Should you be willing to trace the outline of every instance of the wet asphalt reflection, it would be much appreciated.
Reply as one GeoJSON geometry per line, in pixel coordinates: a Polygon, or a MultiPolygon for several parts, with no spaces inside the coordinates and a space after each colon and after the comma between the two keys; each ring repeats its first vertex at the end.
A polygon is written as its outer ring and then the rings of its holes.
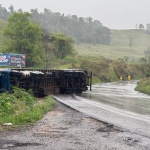
{"type": "Polygon", "coordinates": [[[138,81],[133,81],[115,82],[111,83],[97,84],[92,86],[92,91],[83,93],[79,96],[83,97],[89,99],[89,100],[98,102],[111,106],[121,109],[129,111],[140,114],[148,115],[149,117],[150,113],[150,96],[139,92],[134,90],[137,85],[137,84],[138,81]]]}
{"type": "Polygon", "coordinates": [[[125,82],[120,82],[99,84],[93,85],[92,90],[93,91],[87,91],[79,95],[60,95],[54,96],[55,99],[60,102],[78,111],[86,114],[94,118],[107,123],[111,124],[116,127],[121,129],[122,130],[126,129],[125,130],[133,132],[143,136],[146,136],[150,138],[150,96],[145,94],[140,93],[134,90],[137,85],[137,81],[129,81],[125,82]]]}

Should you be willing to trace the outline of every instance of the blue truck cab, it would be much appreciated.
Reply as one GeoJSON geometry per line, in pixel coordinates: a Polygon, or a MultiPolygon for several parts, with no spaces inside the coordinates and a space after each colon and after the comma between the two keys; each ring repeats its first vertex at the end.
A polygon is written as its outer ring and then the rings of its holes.
{"type": "Polygon", "coordinates": [[[0,70],[0,93],[7,91],[10,93],[11,88],[10,81],[10,74],[11,70],[6,70],[8,69],[4,70],[6,69],[2,70],[0,70]]]}

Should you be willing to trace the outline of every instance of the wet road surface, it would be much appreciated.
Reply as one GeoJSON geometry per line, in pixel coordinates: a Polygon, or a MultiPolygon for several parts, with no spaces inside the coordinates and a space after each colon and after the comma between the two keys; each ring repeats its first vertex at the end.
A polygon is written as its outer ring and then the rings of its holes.
{"type": "Polygon", "coordinates": [[[139,92],[134,90],[134,89],[137,85],[137,81],[128,81],[126,82],[122,82],[98,84],[93,86],[91,92],[88,92],[84,93],[81,95],[82,97],[90,99],[90,100],[100,102],[104,104],[125,110],[133,112],[140,114],[150,115],[150,96],[145,94],[139,93],[139,92]]]}
{"type": "Polygon", "coordinates": [[[134,90],[137,84],[137,81],[128,81],[130,82],[110,83],[93,85],[92,92],[86,92],[81,95],[77,96],[75,95],[71,96],[61,95],[55,96],[56,99],[61,102],[79,111],[84,113],[97,119],[111,124],[116,127],[121,129],[122,130],[128,131],[150,138],[150,96],[145,94],[140,93],[134,90]]]}

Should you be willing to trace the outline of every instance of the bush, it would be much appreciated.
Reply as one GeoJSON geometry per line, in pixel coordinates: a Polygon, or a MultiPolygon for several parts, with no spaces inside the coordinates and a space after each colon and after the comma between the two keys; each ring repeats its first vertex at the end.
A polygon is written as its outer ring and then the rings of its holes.
{"type": "Polygon", "coordinates": [[[134,89],[136,90],[146,94],[149,94],[150,96],[150,78],[148,78],[141,80],[138,84],[138,86],[134,89]]]}
{"type": "Polygon", "coordinates": [[[14,96],[21,101],[24,101],[26,105],[27,105],[31,107],[32,107],[35,101],[35,99],[32,92],[31,91],[30,89],[27,93],[25,90],[26,89],[22,89],[15,87],[13,87],[13,93],[14,91],[13,96],[14,96]]]}
{"type": "Polygon", "coordinates": [[[0,94],[0,124],[3,123],[1,124],[5,123],[10,122],[16,125],[35,122],[37,120],[42,118],[45,113],[52,109],[52,106],[54,106],[55,102],[50,96],[42,100],[42,102],[36,101],[33,95],[27,92],[23,89],[20,89],[15,87],[12,94],[4,93],[0,94]]]}
{"type": "Polygon", "coordinates": [[[17,98],[13,95],[11,95],[7,93],[4,93],[0,94],[0,117],[2,117],[6,115],[12,114],[14,112],[13,105],[16,100],[17,102],[17,98]]]}

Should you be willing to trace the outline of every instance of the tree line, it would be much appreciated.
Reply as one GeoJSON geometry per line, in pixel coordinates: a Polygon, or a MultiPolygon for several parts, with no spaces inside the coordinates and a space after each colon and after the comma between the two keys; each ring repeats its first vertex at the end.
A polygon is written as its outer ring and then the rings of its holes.
{"type": "MultiPolygon", "coordinates": [[[[101,22],[97,20],[93,20],[93,18],[89,17],[83,18],[85,17],[79,17],[76,15],[65,15],[58,12],[53,12],[50,10],[46,8],[44,8],[44,12],[38,12],[38,9],[32,9],[30,10],[31,16],[31,20],[34,22],[39,24],[41,28],[48,31],[49,32],[54,32],[58,33],[61,32],[68,36],[70,36],[78,43],[82,42],[84,43],[103,44],[108,45],[110,42],[110,29],[104,26],[103,26],[101,22]]],[[[14,8],[12,5],[8,8],[8,10],[0,5],[0,19],[7,20],[11,14],[12,15],[15,11],[14,8]]],[[[22,12],[24,12],[20,9],[15,12],[22,12]]]]}
{"type": "Polygon", "coordinates": [[[74,43],[72,38],[65,35],[66,34],[60,33],[49,33],[49,32],[45,30],[40,28],[40,27],[37,23],[33,23],[31,20],[31,14],[27,12],[14,12],[8,19],[6,26],[4,27],[2,32],[5,37],[6,37],[3,42],[3,48],[1,52],[4,53],[14,53],[25,54],[26,56],[26,62],[27,66],[32,66],[42,64],[43,64],[44,62],[46,70],[49,63],[54,59],[52,58],[58,59],[62,59],[66,57],[68,55],[73,55],[74,51],[73,43],[74,45],[74,43]]]}

